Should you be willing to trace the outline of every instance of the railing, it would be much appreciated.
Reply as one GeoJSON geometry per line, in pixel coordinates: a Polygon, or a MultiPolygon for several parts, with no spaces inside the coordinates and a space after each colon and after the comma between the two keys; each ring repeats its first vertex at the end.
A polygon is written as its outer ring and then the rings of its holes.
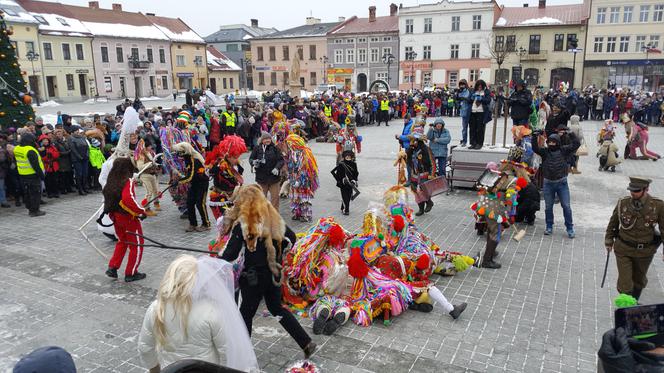
{"type": "Polygon", "coordinates": [[[539,50],[539,54],[532,54],[528,53],[524,54],[521,58],[522,61],[540,61],[547,60],[548,55],[547,50],[539,50]]]}
{"type": "Polygon", "coordinates": [[[132,69],[145,70],[149,68],[150,64],[150,62],[148,61],[129,61],[128,64],[129,64],[129,68],[132,69]]]}

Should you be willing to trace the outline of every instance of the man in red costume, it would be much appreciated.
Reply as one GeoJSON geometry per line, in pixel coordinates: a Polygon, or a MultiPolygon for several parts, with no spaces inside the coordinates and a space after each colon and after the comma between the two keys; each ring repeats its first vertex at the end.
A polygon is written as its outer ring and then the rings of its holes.
{"type": "Polygon", "coordinates": [[[143,239],[133,234],[142,235],[142,227],[141,220],[147,216],[155,216],[154,212],[144,209],[136,199],[135,190],[135,183],[133,176],[135,169],[130,159],[126,158],[116,158],[114,162],[103,191],[105,212],[108,213],[114,224],[115,233],[118,238],[113,256],[111,257],[106,275],[113,278],[118,278],[117,270],[120,268],[126,252],[129,248],[129,256],[125,271],[125,282],[131,282],[144,279],[147,275],[137,271],[141,261],[143,248],[143,239]]]}

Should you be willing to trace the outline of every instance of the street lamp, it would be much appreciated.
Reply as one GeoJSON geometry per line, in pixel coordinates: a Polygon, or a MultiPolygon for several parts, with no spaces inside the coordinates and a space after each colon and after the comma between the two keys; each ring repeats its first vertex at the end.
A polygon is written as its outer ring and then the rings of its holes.
{"type": "Polygon", "coordinates": [[[396,58],[393,54],[389,53],[387,53],[382,56],[383,63],[387,64],[387,79],[388,87],[390,84],[390,66],[394,61],[396,58]]]}
{"type": "MultiPolygon", "coordinates": [[[[31,62],[32,70],[32,76],[35,76],[34,61],[38,60],[40,55],[32,50],[26,53],[26,58],[31,62]]],[[[40,100],[39,96],[40,96],[38,84],[38,82],[36,87],[31,87],[35,93],[37,106],[40,106],[40,100]]]]}
{"type": "Polygon", "coordinates": [[[578,39],[574,37],[572,39],[568,39],[568,43],[569,47],[568,52],[572,53],[574,54],[573,63],[573,69],[572,80],[570,83],[570,90],[574,88],[575,75],[576,71],[576,55],[579,51],[580,52],[584,50],[582,48],[578,48],[578,39]]]}
{"type": "Polygon", "coordinates": [[[411,91],[415,90],[414,89],[414,61],[417,56],[417,54],[415,51],[411,51],[407,53],[406,58],[411,61],[411,71],[410,75],[411,87],[411,91]]]}
{"type": "MultiPolygon", "coordinates": [[[[203,63],[202,60],[201,56],[195,56],[194,61],[193,61],[196,67],[197,77],[197,83],[200,84],[200,70],[199,70],[203,63]]],[[[201,85],[201,90],[202,88],[202,83],[201,85]]]]}
{"type": "Polygon", "coordinates": [[[243,75],[244,81],[244,85],[245,95],[247,95],[248,83],[248,71],[249,67],[251,64],[251,60],[246,58],[242,58],[240,61],[241,65],[241,71],[243,75]]]}
{"type": "Polygon", "coordinates": [[[327,56],[323,56],[319,58],[319,60],[322,65],[322,77],[324,77],[324,80],[322,80],[326,86],[327,85],[329,84],[327,80],[326,67],[329,60],[327,56]]]}

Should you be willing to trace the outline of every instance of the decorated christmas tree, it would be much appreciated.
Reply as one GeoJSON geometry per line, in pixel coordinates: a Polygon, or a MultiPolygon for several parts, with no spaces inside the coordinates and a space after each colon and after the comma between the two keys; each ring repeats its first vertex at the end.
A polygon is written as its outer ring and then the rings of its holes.
{"type": "Polygon", "coordinates": [[[33,120],[34,112],[31,106],[32,98],[24,80],[17,58],[15,48],[10,39],[13,32],[8,28],[4,18],[4,13],[0,10],[0,128],[5,129],[11,127],[18,127],[22,126],[27,122],[33,120]]]}

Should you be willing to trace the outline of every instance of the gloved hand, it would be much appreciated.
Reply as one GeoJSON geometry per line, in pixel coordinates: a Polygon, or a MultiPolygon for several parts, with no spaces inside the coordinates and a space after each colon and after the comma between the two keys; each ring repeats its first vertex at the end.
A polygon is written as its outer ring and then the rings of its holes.
{"type": "Polygon", "coordinates": [[[279,174],[279,170],[276,168],[274,168],[271,172],[274,176],[278,176],[279,174]]]}
{"type": "Polygon", "coordinates": [[[149,217],[156,216],[156,212],[153,211],[148,209],[149,210],[145,210],[145,216],[151,216],[149,217]]]}

